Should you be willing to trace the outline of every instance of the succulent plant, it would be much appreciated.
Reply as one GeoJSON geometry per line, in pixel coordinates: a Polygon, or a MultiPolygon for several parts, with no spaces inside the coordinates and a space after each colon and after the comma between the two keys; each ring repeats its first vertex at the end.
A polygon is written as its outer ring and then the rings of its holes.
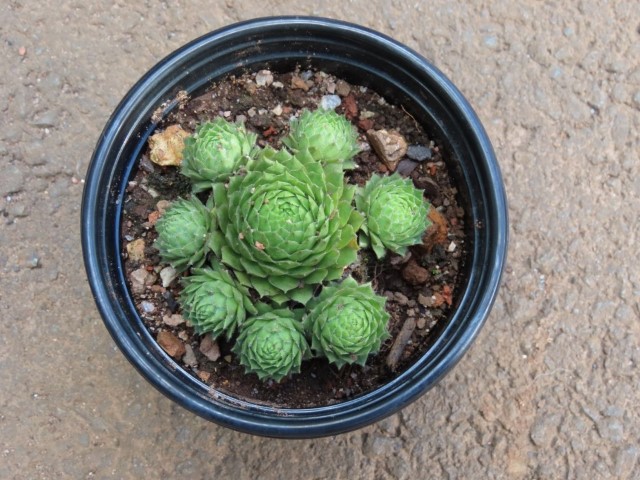
{"type": "Polygon", "coordinates": [[[237,340],[233,350],[239,357],[240,363],[244,366],[247,373],[256,373],[260,379],[271,379],[279,381],[290,373],[298,373],[303,359],[308,358],[310,353],[308,344],[305,338],[302,324],[296,317],[296,313],[288,309],[276,309],[248,319],[237,340]]]}
{"type": "Polygon", "coordinates": [[[353,168],[354,164],[351,160],[359,150],[356,131],[350,122],[343,116],[331,110],[318,109],[314,111],[304,110],[298,119],[293,118],[290,123],[290,133],[281,141],[295,152],[307,150],[312,157],[318,161],[325,163],[340,162],[343,169],[353,168]]]}
{"type": "Polygon", "coordinates": [[[206,206],[196,197],[192,196],[190,200],[180,199],[174,202],[164,213],[157,222],[155,226],[158,236],[154,246],[158,249],[163,261],[169,263],[178,271],[183,271],[190,267],[199,267],[204,263],[208,250],[207,243],[214,216],[212,210],[206,206]]]}
{"type": "Polygon", "coordinates": [[[421,243],[422,237],[430,223],[428,216],[429,204],[424,198],[422,190],[416,188],[411,179],[403,179],[399,174],[395,173],[389,176],[373,175],[363,188],[359,188],[356,194],[356,208],[365,215],[360,242],[362,246],[371,246],[378,258],[384,258],[387,249],[404,256],[409,246],[421,243]]]}
{"type": "Polygon", "coordinates": [[[304,324],[312,339],[311,347],[314,353],[325,356],[340,369],[345,364],[357,363],[363,366],[369,354],[377,352],[383,340],[388,338],[387,326],[389,315],[385,309],[386,298],[375,294],[370,283],[359,285],[351,276],[340,283],[325,287],[318,297],[311,300],[307,305],[309,312],[305,317],[304,324]]]}
{"type": "Polygon", "coordinates": [[[184,287],[180,295],[180,300],[183,310],[183,316],[190,321],[199,334],[210,333],[214,339],[223,334],[230,340],[236,329],[242,325],[248,314],[257,314],[256,309],[249,298],[247,289],[236,282],[227,271],[216,263],[212,268],[193,269],[192,274],[182,280],[184,287]]]}
{"type": "Polygon", "coordinates": [[[183,160],[181,166],[181,173],[190,178],[195,193],[211,188],[213,183],[220,181],[225,181],[251,158],[255,149],[256,135],[246,131],[243,125],[228,122],[222,118],[218,117],[211,122],[207,122],[198,126],[195,133],[184,140],[183,160]]]}
{"type": "Polygon", "coordinates": [[[336,163],[323,166],[304,152],[293,155],[287,152],[265,148],[257,160],[247,167],[246,175],[232,177],[227,184],[216,184],[213,190],[219,228],[211,234],[210,246],[218,257],[235,271],[237,277],[242,284],[256,289],[261,296],[267,296],[276,303],[281,304],[291,299],[304,303],[312,296],[314,287],[322,282],[339,278],[346,266],[355,261],[357,254],[356,232],[362,222],[362,217],[352,206],[354,187],[346,186],[341,166],[336,163]]]}

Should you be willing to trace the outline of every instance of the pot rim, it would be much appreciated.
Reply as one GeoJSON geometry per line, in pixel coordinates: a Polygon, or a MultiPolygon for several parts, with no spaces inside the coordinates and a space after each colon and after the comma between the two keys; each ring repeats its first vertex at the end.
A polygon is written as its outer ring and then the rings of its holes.
{"type": "MultiPolygon", "coordinates": [[[[200,416],[227,427],[249,433],[275,437],[310,438],[335,434],[353,430],[382,419],[409,404],[429,389],[456,364],[469,347],[484,323],[496,297],[506,257],[508,229],[506,197],[499,167],[489,139],[480,121],[468,102],[448,78],[422,56],[388,36],[355,24],[320,17],[285,16],[259,18],[231,25],[202,36],[171,53],[148,71],[129,91],[110,117],[99,139],[86,176],[82,205],[82,243],[85,266],[93,295],[103,320],[114,340],[126,357],[151,384],[168,397],[200,416]],[[472,265],[469,274],[475,284],[482,282],[482,291],[466,288],[460,299],[460,308],[454,313],[436,341],[420,360],[382,387],[349,400],[328,406],[298,409],[273,407],[246,401],[212,390],[186,372],[158,346],[148,332],[139,330],[140,317],[131,319],[131,312],[136,310],[129,295],[117,289],[123,286],[127,292],[120,255],[108,261],[105,257],[107,249],[119,249],[119,235],[108,235],[106,208],[113,196],[107,183],[125,183],[136,162],[131,162],[118,178],[109,162],[111,156],[123,152],[118,140],[132,140],[134,133],[122,131],[124,120],[147,117],[141,106],[144,95],[177,68],[184,68],[186,60],[219,45],[227,45],[266,31],[271,32],[286,28],[290,32],[333,35],[337,38],[356,40],[377,45],[381,55],[393,56],[394,61],[420,74],[451,111],[452,116],[470,136],[464,139],[477,153],[473,167],[482,175],[477,194],[486,214],[487,222],[473,230],[476,236],[482,235],[482,242],[474,242],[474,258],[482,258],[483,265],[472,265]]],[[[145,131],[136,133],[146,138],[156,125],[147,121],[145,131]]],[[[165,113],[176,105],[170,103],[165,109],[165,113]]],[[[123,188],[115,202],[122,200],[123,188]]]]}

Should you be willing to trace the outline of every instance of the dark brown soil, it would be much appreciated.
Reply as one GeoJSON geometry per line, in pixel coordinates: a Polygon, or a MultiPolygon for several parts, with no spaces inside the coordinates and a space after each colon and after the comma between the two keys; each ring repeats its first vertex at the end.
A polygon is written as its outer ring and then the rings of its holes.
{"type": "Polygon", "coordinates": [[[255,72],[214,84],[204,95],[186,100],[159,125],[160,129],[178,123],[191,133],[199,123],[220,115],[230,120],[246,121],[247,128],[259,134],[259,144],[280,147],[280,138],[288,132],[288,119],[303,108],[315,109],[324,95],[338,94],[342,104],[335,110],[351,119],[361,135],[363,150],[356,158],[357,167],[346,175],[350,183],[363,184],[374,173],[385,173],[389,170],[367,143],[365,131],[385,129],[398,131],[410,144],[428,148],[428,158],[415,162],[405,156],[396,169],[413,180],[416,186],[423,189],[432,206],[430,215],[434,223],[425,236],[425,245],[411,248],[411,254],[403,258],[391,253],[379,263],[369,250],[361,250],[361,267],[350,270],[355,279],[370,281],[378,293],[387,297],[387,309],[391,315],[388,328],[391,335],[378,353],[370,357],[365,367],[347,365],[340,371],[323,359],[314,359],[303,363],[302,372],[280,382],[261,382],[254,374],[246,375],[231,351],[231,344],[221,339],[216,344],[196,334],[186,322],[175,325],[180,308],[176,301],[181,290],[178,279],[165,288],[158,274],[164,267],[153,245],[156,234],[153,226],[164,203],[189,193],[189,184],[174,167],[160,167],[151,163],[145,153],[140,161],[140,167],[129,185],[122,222],[125,268],[135,302],[142,318],[154,337],[163,331],[163,348],[188,370],[216,390],[261,403],[293,408],[326,405],[359,395],[378,387],[412,364],[428,348],[455,305],[467,250],[464,233],[464,210],[458,205],[457,191],[447,170],[446,152],[437,142],[430,138],[401,106],[391,105],[371,90],[347,84],[321,72],[296,72],[282,74],[273,73],[273,84],[258,87],[255,72]],[[144,258],[133,259],[127,247],[140,238],[144,240],[144,258]],[[402,342],[396,340],[405,323],[402,342]],[[140,271],[149,273],[140,284],[140,271]],[[132,279],[132,273],[137,272],[137,280],[132,279]]]}

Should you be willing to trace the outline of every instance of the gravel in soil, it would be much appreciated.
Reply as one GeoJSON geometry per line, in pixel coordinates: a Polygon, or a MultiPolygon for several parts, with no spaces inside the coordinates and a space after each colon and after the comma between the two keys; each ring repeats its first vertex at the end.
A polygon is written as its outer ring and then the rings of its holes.
{"type": "Polygon", "coordinates": [[[151,162],[146,151],[139,162],[139,167],[128,185],[122,222],[123,260],[130,289],[141,317],[154,338],[185,369],[216,390],[255,402],[282,407],[298,408],[327,405],[360,395],[382,385],[409,366],[424,353],[448,318],[455,303],[469,246],[465,240],[464,211],[458,201],[458,192],[447,169],[447,153],[436,139],[429,138],[417,122],[400,106],[391,105],[370,89],[352,85],[323,72],[298,70],[287,73],[261,71],[228,78],[214,84],[203,94],[192,99],[182,96],[178,107],[160,123],[159,130],[178,123],[190,133],[199,124],[218,116],[245,123],[248,129],[258,134],[258,145],[282,146],[280,140],[288,131],[289,119],[305,108],[314,109],[321,105],[330,107],[345,115],[358,129],[362,150],[355,158],[356,168],[346,173],[349,183],[362,185],[374,174],[384,174],[394,169],[424,191],[432,207],[429,214],[433,224],[425,236],[423,245],[413,246],[405,257],[389,253],[383,261],[377,261],[371,251],[361,249],[359,261],[346,270],[358,280],[371,281],[376,292],[387,297],[386,307],[391,316],[388,327],[391,336],[365,366],[351,365],[338,370],[324,359],[304,361],[301,373],[277,382],[259,380],[255,374],[247,375],[231,351],[232,344],[221,338],[214,341],[208,336],[199,336],[182,316],[178,301],[181,285],[171,268],[162,263],[153,244],[156,237],[154,223],[173,199],[189,195],[190,184],[175,167],[161,167],[151,162]],[[369,140],[382,131],[390,137],[382,139],[394,148],[386,152],[372,146],[369,140]]]}

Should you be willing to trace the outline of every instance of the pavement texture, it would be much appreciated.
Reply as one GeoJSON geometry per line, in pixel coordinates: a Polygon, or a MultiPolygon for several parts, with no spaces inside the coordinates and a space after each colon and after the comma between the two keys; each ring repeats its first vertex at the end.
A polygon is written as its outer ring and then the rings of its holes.
{"type": "Polygon", "coordinates": [[[494,1],[299,1],[255,0],[218,2],[190,1],[4,1],[0,7],[0,166],[0,468],[0,479],[114,478],[355,479],[465,478],[504,479],[640,479],[640,271],[638,267],[640,216],[640,2],[583,0],[566,2],[494,1]],[[237,433],[209,423],[176,406],[148,385],[114,346],[93,303],[82,265],[79,224],[82,181],[97,138],[116,103],[145,71],[171,51],[204,32],[260,14],[310,14],[349,20],[389,34],[427,56],[455,82],[474,106],[489,132],[501,164],[510,201],[511,231],[510,255],[500,296],[482,333],[457,368],[417,402],[378,424],[337,437],[306,441],[273,440],[237,433]]]}

